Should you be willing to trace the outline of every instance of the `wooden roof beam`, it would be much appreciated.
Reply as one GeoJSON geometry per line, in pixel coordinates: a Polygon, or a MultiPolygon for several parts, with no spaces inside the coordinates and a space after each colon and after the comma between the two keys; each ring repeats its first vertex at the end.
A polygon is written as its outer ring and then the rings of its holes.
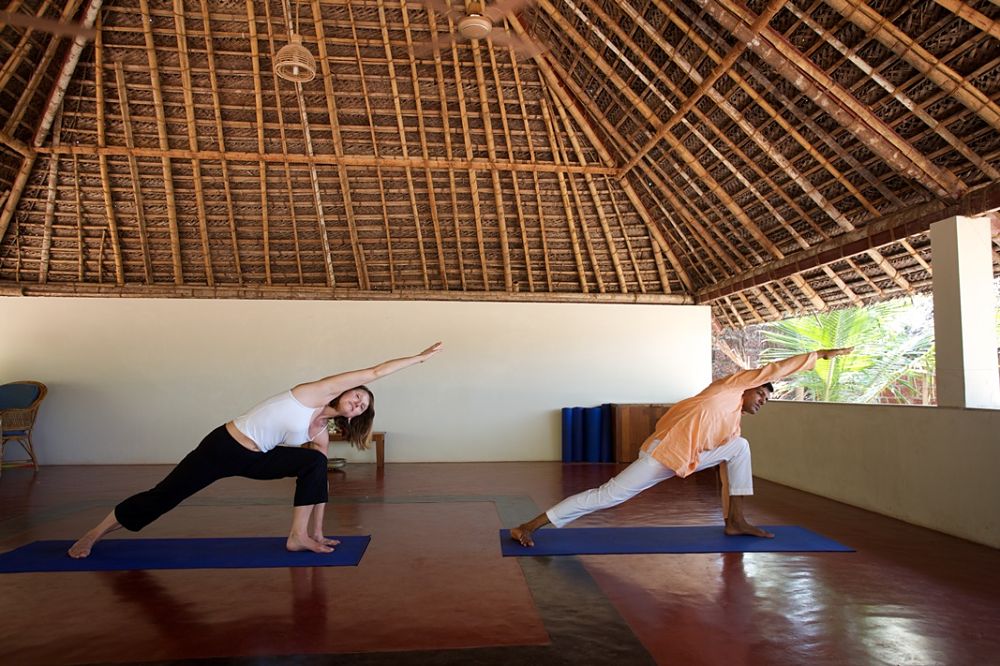
{"type": "MultiPolygon", "coordinates": [[[[61,46],[61,40],[53,36],[49,38],[42,56],[38,62],[32,63],[31,75],[25,87],[22,91],[8,117],[3,131],[13,136],[18,128],[30,103],[43,82],[47,77],[50,66],[61,46]]],[[[43,115],[34,135],[38,136],[41,129],[41,122],[47,122],[50,126],[60,105],[47,105],[46,114],[51,113],[51,119],[43,115]]],[[[78,8],[80,0],[75,0],[64,7],[61,16],[61,20],[68,20],[78,8]]],[[[58,77],[49,98],[54,101],[57,95],[61,105],[62,96],[58,94],[58,77]]]]}
{"type": "MultiPolygon", "coordinates": [[[[612,234],[604,210],[604,205],[597,190],[592,176],[585,174],[584,179],[587,186],[601,226],[608,251],[619,285],[619,289],[623,294],[628,292],[627,284],[612,234]]],[[[556,98],[557,108],[562,119],[565,130],[579,162],[583,162],[585,158],[581,144],[573,128],[564,106],[556,98]]],[[[600,265],[598,261],[595,265],[595,273],[599,274],[600,265]]],[[[585,218],[581,216],[581,225],[585,223],[585,218]]]]}
{"type": "MultiPolygon", "coordinates": [[[[707,93],[721,110],[779,166],[783,169],[810,198],[833,220],[840,226],[849,231],[854,229],[854,225],[830,203],[806,177],[801,173],[723,96],[713,89],[708,89],[707,93]]],[[[871,209],[870,205],[854,185],[842,177],[839,171],[805,139],[799,131],[789,123],[744,79],[731,69],[729,75],[757,105],[767,112],[774,121],[822,166],[849,189],[859,202],[871,209]]],[[[687,72],[696,83],[700,80],[696,69],[659,36],[645,20],[635,16],[649,36],[668,52],[682,70],[687,72]]],[[[869,254],[876,263],[885,268],[887,274],[905,290],[909,290],[910,286],[877,251],[871,250],[869,254]]],[[[806,221],[810,218],[782,189],[772,184],[772,188],[806,221]]],[[[697,34],[687,30],[691,37],[706,54],[717,62],[721,60],[697,34]]],[[[658,3],[661,9],[682,29],[686,27],[675,14],[658,3]]],[[[752,164],[752,168],[769,180],[757,165],[744,157],[744,161],[752,164]]],[[[858,297],[845,285],[845,293],[853,301],[858,297]]],[[[718,135],[732,148],[736,148],[723,132],[718,135]]],[[[794,232],[790,231],[802,248],[806,242],[794,232]]],[[[709,149],[715,151],[710,142],[705,142],[709,149]]],[[[780,223],[784,218],[774,212],[780,223]]],[[[698,110],[694,109],[695,114],[702,115],[698,110]]]]}
{"type": "MultiPolygon", "coordinates": [[[[11,50],[8,56],[0,68],[0,90],[4,89],[20,65],[23,58],[31,46],[31,38],[33,31],[30,27],[21,32],[17,43],[11,50]]],[[[40,18],[44,16],[48,10],[52,0],[44,0],[34,14],[35,18],[40,18]]],[[[9,6],[7,11],[17,11],[9,6]]]]}
{"type": "MultiPolygon", "coordinates": [[[[569,201],[569,193],[563,175],[559,174],[557,178],[567,224],[567,229],[570,239],[570,245],[573,252],[580,288],[583,293],[589,293],[589,286],[586,278],[586,274],[580,250],[572,208],[569,201]]],[[[562,162],[562,153],[557,139],[554,121],[544,94],[539,99],[545,121],[551,150],[555,161],[562,162]]],[[[547,92],[554,97],[551,88],[547,92]]]]}
{"type": "MultiPolygon", "coordinates": [[[[433,53],[436,84],[441,112],[442,129],[445,145],[445,153],[449,161],[454,159],[454,150],[452,142],[450,119],[448,109],[448,100],[445,88],[445,81],[440,49],[435,49],[433,53]]],[[[452,216],[452,222],[454,229],[459,278],[463,292],[467,287],[459,210],[455,175],[455,170],[447,169],[452,216]]],[[[433,43],[440,43],[438,38],[436,12],[429,5],[426,9],[433,43]]]]}
{"type": "MultiPolygon", "coordinates": [[[[219,90],[208,4],[208,0],[200,0],[200,5],[203,21],[203,32],[208,63],[211,94],[215,120],[216,136],[220,150],[225,153],[225,138],[223,129],[222,112],[218,89],[219,90]]],[[[220,161],[222,176],[222,182],[226,204],[226,210],[230,233],[230,241],[232,249],[234,264],[239,284],[243,284],[243,277],[238,242],[237,227],[234,213],[233,200],[227,160],[223,157],[220,161]]]]}
{"type": "MultiPolygon", "coordinates": [[[[680,97],[684,95],[670,79],[665,76],[661,67],[651,61],[645,53],[619,25],[596,4],[591,4],[590,9],[618,38],[642,60],[642,64],[664,85],[676,96],[680,97]]],[[[674,48],[665,42],[660,34],[649,26],[647,21],[625,2],[620,7],[649,34],[650,38],[675,60],[683,61],[674,48]]],[[[685,126],[739,178],[741,174],[726,160],[719,154],[712,142],[708,139],[681,113],[673,113],[674,117],[685,126]]],[[[667,109],[676,110],[669,99],[654,86],[653,82],[644,78],[644,81],[657,96],[667,109]]],[[[701,76],[691,64],[678,62],[681,69],[688,72],[691,79],[697,84],[703,83],[701,76]]],[[[674,165],[674,170],[694,189],[700,193],[701,187],[691,179],[680,166],[674,165]]],[[[739,257],[740,253],[728,242],[727,235],[720,232],[717,236],[728,246],[732,256],[739,257]]],[[[646,160],[644,171],[661,171],[660,165],[650,160],[646,160]]],[[[688,201],[679,207],[675,205],[676,210],[694,210],[699,207],[688,201]]],[[[703,51],[717,62],[723,61],[706,46],[703,51]]],[[[590,27],[601,39],[606,39],[596,26],[590,23],[590,27]]],[[[619,52],[619,57],[634,71],[639,71],[619,52]]],[[[699,86],[702,91],[718,95],[710,86],[699,86]]],[[[672,147],[680,142],[671,135],[669,139],[672,147]]],[[[701,112],[691,105],[690,110],[702,118],[701,112]]],[[[785,229],[795,236],[795,230],[786,224],[785,229]]],[[[727,216],[717,213],[717,219],[724,220],[727,216]]],[[[663,174],[663,183],[669,182],[667,175],[663,174]]],[[[721,138],[728,139],[725,134],[717,131],[721,138]]],[[[714,126],[705,119],[705,124],[710,127],[714,126]]],[[[623,169],[620,173],[620,177],[628,172],[623,169]]],[[[722,256],[715,243],[713,248],[722,256]]],[[[716,69],[721,74],[726,70],[716,69]]],[[[751,246],[750,251],[757,255],[751,246]]],[[[686,199],[680,191],[679,196],[686,199]]]]}
{"type": "MultiPolygon", "coordinates": [[[[426,129],[420,91],[420,86],[410,27],[409,15],[404,1],[400,7],[406,41],[418,126],[418,131],[421,147],[421,153],[424,160],[430,159],[426,136],[426,129]]],[[[439,218],[432,170],[425,167],[424,172],[438,261],[439,278],[443,289],[448,290],[449,286],[442,237],[442,232],[439,218]]]]}
{"type": "Polygon", "coordinates": [[[678,123],[694,106],[713,85],[728,71],[747,48],[749,39],[755,39],[760,32],[780,10],[787,0],[770,0],[769,4],[762,13],[755,18],[747,33],[739,36],[739,41],[716,66],[710,74],[702,80],[698,87],[681,105],[668,120],[662,123],[655,133],[622,169],[622,173],[628,172],[660,141],[664,138],[674,125],[678,123]]]}
{"type": "MultiPolygon", "coordinates": [[[[497,102],[501,119],[501,125],[507,145],[508,155],[514,155],[514,144],[506,108],[506,102],[495,51],[492,41],[488,41],[487,45],[494,82],[497,93],[497,102]]],[[[526,226],[517,174],[510,173],[513,188],[515,205],[525,261],[525,270],[529,285],[529,291],[533,291],[532,269],[527,241],[526,226]]],[[[501,47],[505,51],[513,57],[513,52],[511,48],[501,47]]],[[[514,289],[519,291],[519,285],[515,282],[514,289]]],[[[512,65],[516,71],[516,64],[512,59],[512,65]]],[[[579,160],[582,164],[585,160],[579,160]]]]}
{"type": "MultiPolygon", "coordinates": [[[[554,61],[542,54],[535,57],[535,61],[549,88],[562,97],[564,104],[598,153],[605,165],[611,165],[611,173],[616,174],[615,161],[586,118],[577,101],[587,98],[574,80],[554,61]],[[572,91],[574,97],[570,97],[566,89],[572,91]]],[[[646,224],[685,286],[689,291],[693,291],[693,284],[678,258],[642,203],[638,195],[627,180],[622,180],[621,186],[635,209],[646,224]]],[[[526,36],[527,32],[519,18],[515,17],[511,21],[512,26],[519,36],[526,36]]],[[[618,133],[601,115],[598,120],[610,135],[614,136],[618,133]]]]}
{"type": "MultiPolygon", "coordinates": [[[[660,123],[655,113],[650,108],[600,55],[547,0],[539,0],[539,6],[546,10],[552,19],[619,89],[650,126],[657,127],[660,123]]],[[[758,227],[723,189],[687,148],[668,133],[665,137],[681,162],[693,170],[697,176],[723,204],[745,227],[764,249],[780,258],[781,252],[761,231],[758,227]]],[[[583,17],[588,26],[598,35],[607,40],[599,28],[588,19],[583,17]]],[[[640,75],[637,67],[629,62],[630,68],[640,75]]]]}
{"type": "MultiPolygon", "coordinates": [[[[403,158],[409,158],[409,152],[406,137],[406,132],[401,108],[399,88],[396,75],[396,71],[389,34],[389,27],[385,12],[385,4],[383,0],[377,0],[379,16],[384,48],[390,80],[391,91],[396,114],[396,122],[403,158]]],[[[404,168],[416,236],[416,243],[421,265],[424,289],[429,289],[430,285],[426,256],[415,189],[411,169],[404,168]]]]}
{"type": "MultiPolygon", "coordinates": [[[[138,232],[143,261],[144,276],[146,284],[152,284],[154,279],[147,235],[144,200],[141,189],[141,180],[135,156],[129,155],[128,160],[132,186],[138,232]]],[[[115,65],[116,84],[118,89],[118,97],[122,116],[126,145],[130,148],[134,146],[133,130],[129,106],[123,64],[116,60],[115,65]]]]}
{"type": "MultiPolygon", "coordinates": [[[[490,280],[482,226],[482,213],[480,203],[478,179],[477,172],[470,168],[468,172],[470,187],[470,200],[473,213],[473,220],[476,231],[476,240],[484,288],[486,292],[490,292],[490,280]]],[[[453,70],[459,107],[459,114],[462,125],[463,144],[467,160],[471,160],[474,153],[471,140],[471,135],[465,98],[464,87],[462,81],[460,61],[457,42],[451,42],[453,70]]],[[[456,218],[456,225],[460,224],[456,218]]]]}
{"type": "MultiPolygon", "coordinates": [[[[99,159],[99,169],[107,223],[111,241],[116,283],[120,285],[125,283],[124,266],[115,205],[111,188],[107,157],[102,155],[99,159]]],[[[106,119],[105,109],[103,41],[101,33],[97,33],[94,46],[95,58],[95,78],[97,137],[99,146],[106,145],[105,127],[106,119]]],[[[102,246],[105,241],[102,236],[102,246]]],[[[103,260],[103,250],[100,255],[103,260]]]]}
{"type": "MultiPolygon", "coordinates": [[[[299,283],[304,284],[301,247],[299,241],[298,223],[292,178],[288,162],[285,160],[283,167],[290,222],[291,222],[295,265],[299,283]]],[[[272,66],[271,73],[271,83],[274,94],[282,156],[288,156],[288,142],[285,121],[285,114],[279,77],[272,66]]],[[[274,62],[276,54],[274,34],[274,24],[269,4],[265,3],[264,8],[269,58],[274,62]]],[[[300,116],[304,119],[302,123],[304,138],[308,152],[312,145],[307,118],[301,107],[301,98],[296,94],[296,105],[300,110],[300,116]]],[[[318,221],[323,214],[323,207],[316,197],[317,190],[313,189],[313,198],[318,221]]],[[[286,13],[285,21],[288,26],[289,17],[286,13]]],[[[331,284],[328,277],[327,284],[331,284]]]]}
{"type": "Polygon", "coordinates": [[[872,8],[857,0],[824,0],[824,2],[854,24],[867,32],[884,46],[908,63],[938,86],[943,91],[956,99],[996,130],[1000,130],[1000,106],[975,86],[924,48],[872,8]]]}
{"type": "MultiPolygon", "coordinates": [[[[170,157],[162,151],[169,150],[169,139],[164,116],[163,98],[160,81],[157,55],[152,32],[148,0],[140,0],[144,41],[151,82],[156,118],[160,155],[168,219],[168,226],[175,284],[179,285],[184,283],[179,227],[177,219],[170,157]]],[[[105,150],[110,147],[100,145],[97,150],[105,150]]],[[[104,153],[98,152],[99,157],[104,153]]]]}
{"type": "MultiPolygon", "coordinates": [[[[854,97],[824,71],[799,53],[783,36],[769,27],[760,32],[760,38],[750,43],[753,52],[845,128],[857,134],[860,140],[896,170],[941,196],[947,197],[960,195],[965,190],[954,174],[935,165],[854,97]]],[[[743,18],[747,11],[745,6],[733,0],[696,0],[698,4],[716,21],[739,38],[749,37],[749,29],[743,18]]]]}
{"type": "MultiPolygon", "coordinates": [[[[365,73],[364,64],[357,35],[357,29],[352,6],[349,2],[346,6],[355,48],[355,56],[359,71],[359,76],[370,133],[373,154],[377,159],[381,153],[375,132],[375,124],[368,92],[367,77],[365,73]]],[[[377,165],[375,168],[380,199],[383,227],[385,233],[388,263],[388,272],[390,288],[395,290],[395,265],[387,204],[385,197],[384,182],[381,168],[377,165]]]]}
{"type": "MultiPolygon", "coordinates": [[[[345,154],[336,102],[336,93],[333,87],[333,77],[330,67],[321,7],[318,0],[312,0],[311,6],[317,43],[318,55],[323,81],[327,113],[335,156],[341,157],[345,154]]],[[[358,233],[349,179],[346,165],[340,165],[337,171],[351,245],[358,283],[362,289],[370,289],[370,282],[362,247],[358,233]]],[[[334,271],[318,171],[311,164],[310,176],[323,250],[328,284],[335,285],[334,271]]],[[[308,156],[315,156],[308,121],[308,115],[301,83],[296,83],[295,88],[308,156]]]]}
{"type": "MultiPolygon", "coordinates": [[[[258,166],[259,192],[261,204],[261,215],[262,253],[266,284],[270,285],[272,281],[271,275],[269,201],[267,189],[267,163],[264,158],[265,151],[263,105],[262,75],[260,64],[260,51],[258,39],[256,12],[254,0],[246,0],[247,19],[249,30],[249,39],[251,50],[251,61],[253,76],[258,152],[258,166]]],[[[282,155],[275,155],[277,159],[281,160],[282,155]]]]}
{"type": "Polygon", "coordinates": [[[988,34],[996,40],[1000,40],[1000,22],[995,21],[960,0],[935,0],[936,3],[949,10],[975,27],[988,34]]]}
{"type": "MultiPolygon", "coordinates": [[[[784,169],[810,198],[839,225],[848,230],[854,230],[854,225],[820,194],[817,188],[805,177],[759,132],[747,120],[726,98],[713,89],[709,89],[708,93],[715,103],[776,163],[784,169]]],[[[789,123],[745,80],[731,69],[728,74],[758,106],[763,109],[821,165],[849,190],[854,197],[872,213],[876,211],[858,189],[848,180],[789,123]]],[[[801,247],[808,247],[807,243],[757,191],[710,142],[702,138],[703,143],[761,200],[801,247]]],[[[746,158],[724,133],[718,132],[719,138],[765,179],[771,186],[806,221],[810,217],[787,194],[783,188],[778,188],[756,163],[746,158]]],[[[675,62],[697,82],[700,78],[696,70],[671,47],[663,44],[658,34],[651,32],[648,23],[643,20],[643,27],[650,36],[668,50],[675,62]]],[[[870,250],[869,255],[903,290],[910,291],[910,285],[876,250],[870,250]]],[[[854,303],[861,299],[838,277],[834,281],[854,303]]],[[[721,60],[711,49],[709,45],[692,35],[703,51],[717,62],[721,60]]],[[[834,141],[828,141],[843,160],[853,160],[834,141]]],[[[817,126],[812,129],[818,136],[829,138],[817,126]]],[[[695,112],[708,126],[712,124],[695,108],[695,112]]],[[[671,20],[679,23],[679,18],[670,13],[671,20]]],[[[691,131],[699,135],[696,129],[692,127],[691,131]]],[[[826,237],[825,233],[819,230],[820,235],[826,237]]]]}
{"type": "MultiPolygon", "coordinates": [[[[566,177],[569,193],[571,194],[576,213],[576,218],[581,236],[590,262],[590,269],[594,276],[599,293],[606,293],[606,289],[601,264],[597,257],[587,224],[588,215],[585,213],[575,177],[571,175],[566,177]]],[[[563,134],[569,130],[563,129],[563,132],[556,132],[557,145],[563,160],[568,162],[569,158],[568,150],[563,139],[563,134]]],[[[564,120],[564,116],[561,114],[553,116],[554,124],[558,128],[558,120],[564,120]]],[[[553,97],[553,105],[558,113],[559,110],[559,101],[553,97]]]]}
{"type": "MultiPolygon", "coordinates": [[[[496,161],[496,153],[492,117],[489,107],[489,101],[486,91],[481,50],[483,46],[489,51],[491,43],[487,40],[472,40],[471,46],[480,104],[480,113],[482,117],[483,127],[488,155],[492,163],[496,161]]],[[[499,236],[499,241],[504,277],[504,289],[509,292],[513,291],[513,284],[509,243],[503,197],[503,193],[498,171],[494,168],[490,173],[492,183],[499,236]]]]}
{"type": "Polygon", "coordinates": [[[987,186],[976,189],[950,202],[935,201],[917,205],[872,221],[863,227],[828,240],[809,249],[791,254],[783,259],[751,270],[701,290],[697,293],[698,302],[706,302],[775,280],[779,280],[881,247],[926,232],[934,221],[957,215],[973,217],[1000,210],[1000,183],[993,183],[987,186]]]}
{"type": "MultiPolygon", "coordinates": [[[[624,219],[620,208],[615,197],[611,179],[605,176],[605,186],[615,214],[615,218],[618,222],[620,232],[626,247],[627,253],[639,286],[641,292],[646,294],[646,287],[629,237],[624,223],[624,219]]],[[[661,280],[664,284],[664,292],[669,294],[670,290],[669,281],[663,266],[662,258],[657,251],[654,261],[656,261],[661,280]]],[[[656,248],[657,243],[653,240],[653,247],[656,248]]]]}
{"type": "MultiPolygon", "coordinates": [[[[192,87],[191,69],[188,55],[187,38],[184,11],[184,0],[174,0],[173,5],[177,50],[182,79],[183,93],[185,102],[186,125],[189,147],[194,152],[198,152],[197,126],[194,111],[194,101],[192,87]]],[[[206,281],[210,287],[215,284],[207,224],[203,183],[200,159],[192,158],[193,181],[199,228],[206,281]]]]}
{"type": "Polygon", "coordinates": [[[231,286],[179,285],[119,285],[84,283],[50,283],[42,284],[1,280],[0,285],[0,296],[163,297],[199,298],[276,299],[326,300],[443,301],[571,303],[620,303],[693,305],[691,295],[673,294],[622,294],[618,293],[586,294],[563,292],[544,293],[540,292],[485,292],[469,293],[456,291],[401,289],[395,291],[377,290],[368,291],[349,288],[335,288],[311,285],[278,286],[264,285],[231,286]]]}
{"type": "MultiPolygon", "coordinates": [[[[512,172],[511,176],[514,187],[515,197],[521,230],[522,243],[526,267],[529,291],[535,291],[534,270],[528,232],[528,226],[529,218],[523,213],[518,174],[512,172]]],[[[511,64],[525,136],[528,148],[530,161],[534,162],[536,158],[528,119],[529,118],[519,72],[519,66],[513,49],[506,49],[511,64]]],[[[542,208],[537,173],[534,173],[534,187],[540,227],[544,228],[544,215],[542,208]]],[[[494,68],[494,73],[498,90],[501,88],[498,69],[494,68]]],[[[549,266],[547,256],[544,257],[546,274],[548,274],[549,266]]],[[[505,24],[504,28],[505,33],[509,33],[509,27],[505,24]]],[[[543,229],[542,234],[543,248],[545,242],[543,229]]],[[[501,110],[503,111],[505,105],[501,104],[501,110]]],[[[547,248],[542,252],[547,255],[547,248]]]]}
{"type": "Polygon", "coordinates": [[[0,130],[0,142],[15,151],[23,157],[29,157],[33,155],[35,151],[30,146],[15,138],[3,130],[0,130]]]}
{"type": "MultiPolygon", "coordinates": [[[[80,56],[88,40],[81,36],[77,36],[74,40],[72,45],[67,53],[62,67],[59,74],[56,78],[32,142],[35,147],[40,146],[45,140],[55,116],[56,111],[61,107],[66,91],[78,64],[80,56]]],[[[80,25],[84,28],[93,28],[102,5],[102,0],[91,0],[84,13],[80,25]]],[[[73,14],[80,3],[72,2],[64,12],[64,18],[70,10],[73,14]]]]}
{"type": "Polygon", "coordinates": [[[518,162],[506,160],[491,162],[487,159],[471,158],[453,160],[433,158],[427,160],[417,157],[393,157],[383,156],[314,154],[310,155],[290,154],[286,156],[274,153],[203,149],[196,152],[185,149],[153,148],[137,147],[131,150],[122,146],[97,147],[93,146],[65,144],[59,147],[41,146],[36,149],[39,154],[113,155],[124,156],[130,153],[137,157],[151,157],[169,159],[226,160],[234,162],[252,162],[332,165],[348,167],[376,167],[389,170],[425,169],[488,171],[496,169],[503,171],[574,174],[615,175],[617,168],[608,166],[518,162]]]}
{"type": "MultiPolygon", "coordinates": [[[[839,53],[895,99],[900,104],[919,119],[958,152],[993,180],[1000,180],[1000,171],[972,150],[967,144],[952,133],[943,122],[939,122],[904,92],[858,55],[855,49],[851,49],[791,1],[785,7],[823,39],[824,43],[836,49],[839,53]]],[[[938,0],[940,4],[969,6],[954,0],[938,0]]],[[[997,23],[991,22],[994,27],[997,23]]]]}
{"type": "MultiPolygon", "coordinates": [[[[53,223],[55,216],[56,201],[58,181],[59,156],[51,156],[49,160],[46,204],[44,216],[43,235],[40,249],[39,270],[38,282],[43,283],[47,282],[50,262],[53,230],[53,223]]],[[[53,143],[58,144],[60,140],[61,113],[56,116],[53,143]]]]}

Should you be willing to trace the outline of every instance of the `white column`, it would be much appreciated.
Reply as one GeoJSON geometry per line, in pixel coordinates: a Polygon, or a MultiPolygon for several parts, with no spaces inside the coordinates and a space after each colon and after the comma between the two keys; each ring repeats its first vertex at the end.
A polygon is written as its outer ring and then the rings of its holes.
{"type": "Polygon", "coordinates": [[[935,223],[930,226],[933,262],[933,287],[936,354],[937,399],[939,406],[985,408],[1000,408],[1000,380],[998,376],[997,343],[995,327],[996,307],[992,267],[990,221],[987,217],[971,218],[956,216],[935,223]]]}

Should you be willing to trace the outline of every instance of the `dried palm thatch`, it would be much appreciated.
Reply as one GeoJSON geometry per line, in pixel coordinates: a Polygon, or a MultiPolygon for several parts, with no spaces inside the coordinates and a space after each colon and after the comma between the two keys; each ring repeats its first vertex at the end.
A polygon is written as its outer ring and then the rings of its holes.
{"type": "Polygon", "coordinates": [[[23,1],[9,3],[7,11],[97,29],[93,42],[16,21],[0,29],[0,293],[189,297],[510,299],[711,303],[718,323],[734,326],[928,289],[931,271],[928,225],[952,214],[984,214],[1000,207],[1000,9],[993,1],[812,0],[536,0],[494,20],[496,40],[455,39],[454,16],[469,14],[401,0],[164,0],[23,1]],[[279,79],[273,66],[279,49],[290,42],[292,30],[317,61],[317,77],[304,85],[279,79]],[[531,42],[548,50],[527,60],[505,44],[531,42]]]}

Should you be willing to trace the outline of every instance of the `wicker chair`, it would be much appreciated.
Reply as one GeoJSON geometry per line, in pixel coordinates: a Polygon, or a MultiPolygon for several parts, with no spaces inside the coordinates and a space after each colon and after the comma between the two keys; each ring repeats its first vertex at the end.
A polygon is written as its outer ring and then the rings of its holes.
{"type": "Polygon", "coordinates": [[[20,381],[0,385],[0,431],[2,435],[0,442],[0,470],[2,470],[3,452],[7,442],[18,441],[28,454],[36,472],[38,468],[38,463],[32,446],[31,433],[39,406],[47,393],[47,387],[40,382],[30,381],[20,381]]]}

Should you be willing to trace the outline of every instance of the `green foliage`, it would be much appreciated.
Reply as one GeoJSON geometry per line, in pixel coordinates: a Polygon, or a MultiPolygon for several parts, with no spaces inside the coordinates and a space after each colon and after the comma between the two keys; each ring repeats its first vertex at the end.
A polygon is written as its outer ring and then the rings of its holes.
{"type": "Polygon", "coordinates": [[[784,381],[776,393],[776,397],[795,395],[804,399],[828,402],[894,402],[908,404],[927,402],[932,396],[934,371],[933,326],[929,298],[922,298],[912,302],[899,300],[879,303],[864,307],[831,311],[765,325],[760,330],[767,346],[761,351],[760,362],[767,362],[819,349],[855,347],[854,353],[829,360],[818,359],[814,370],[798,374],[784,381]]]}

